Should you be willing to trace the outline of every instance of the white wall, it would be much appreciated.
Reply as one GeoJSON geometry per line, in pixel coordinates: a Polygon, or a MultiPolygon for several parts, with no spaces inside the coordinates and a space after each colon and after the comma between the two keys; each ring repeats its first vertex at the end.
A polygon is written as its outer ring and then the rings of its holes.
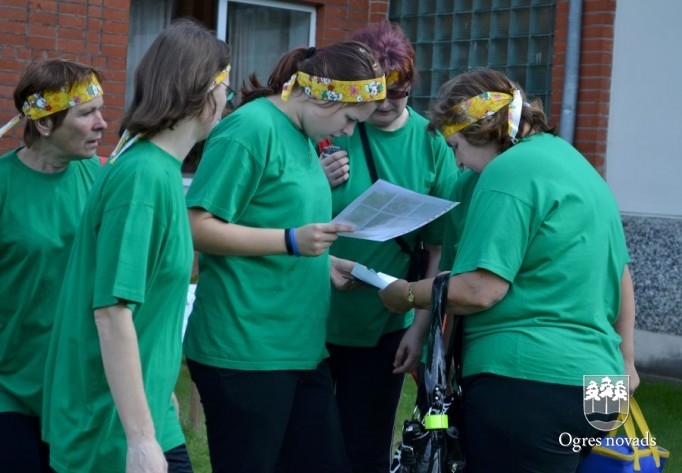
{"type": "Polygon", "coordinates": [[[616,196],[622,213],[682,217],[682,42],[679,31],[679,20],[682,16],[682,2],[678,0],[618,0],[615,22],[613,67],[606,161],[606,180],[616,196]]]}

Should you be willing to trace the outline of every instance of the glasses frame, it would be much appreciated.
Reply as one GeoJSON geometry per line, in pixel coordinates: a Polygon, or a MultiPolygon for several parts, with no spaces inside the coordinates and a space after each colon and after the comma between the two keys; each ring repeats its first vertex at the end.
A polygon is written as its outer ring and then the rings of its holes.
{"type": "Polygon", "coordinates": [[[405,98],[409,96],[409,89],[405,90],[386,89],[386,98],[390,100],[400,100],[405,98]]]}
{"type": "Polygon", "coordinates": [[[232,102],[235,97],[236,97],[237,93],[236,91],[229,86],[226,86],[226,110],[227,108],[230,112],[231,111],[235,110],[235,106],[233,102],[232,102]]]}

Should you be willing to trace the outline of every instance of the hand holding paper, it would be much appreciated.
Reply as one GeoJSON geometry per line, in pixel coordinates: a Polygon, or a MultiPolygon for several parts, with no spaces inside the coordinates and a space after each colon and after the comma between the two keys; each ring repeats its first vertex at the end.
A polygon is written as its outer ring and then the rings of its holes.
{"type": "Polygon", "coordinates": [[[379,289],[382,289],[394,281],[398,279],[394,277],[380,272],[375,271],[359,263],[356,263],[351,273],[355,277],[365,283],[373,286],[379,289]]]}

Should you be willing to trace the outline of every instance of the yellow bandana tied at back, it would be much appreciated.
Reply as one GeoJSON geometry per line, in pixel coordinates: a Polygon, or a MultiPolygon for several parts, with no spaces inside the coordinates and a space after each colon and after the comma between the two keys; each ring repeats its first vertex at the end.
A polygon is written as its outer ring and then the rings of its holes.
{"type": "Polygon", "coordinates": [[[98,97],[103,95],[103,90],[96,76],[93,73],[90,78],[86,81],[63,86],[58,89],[52,89],[34,93],[27,98],[22,107],[22,113],[16,116],[0,129],[0,137],[21,121],[24,116],[32,120],[36,120],[75,106],[86,103],[98,97]]]}
{"type": "Polygon", "coordinates": [[[465,100],[452,107],[454,111],[463,118],[459,122],[448,124],[442,127],[441,131],[444,137],[446,138],[453,134],[486,117],[493,115],[505,106],[509,104],[508,119],[508,133],[514,143],[518,142],[517,136],[521,116],[522,104],[521,92],[517,89],[513,89],[511,95],[499,92],[485,92],[477,96],[465,100]]]}
{"type": "Polygon", "coordinates": [[[296,83],[300,86],[305,94],[309,97],[320,100],[333,102],[356,103],[375,101],[380,101],[386,98],[386,81],[384,76],[365,80],[347,81],[338,80],[309,75],[298,70],[283,86],[281,96],[283,101],[287,101],[296,83]]]}

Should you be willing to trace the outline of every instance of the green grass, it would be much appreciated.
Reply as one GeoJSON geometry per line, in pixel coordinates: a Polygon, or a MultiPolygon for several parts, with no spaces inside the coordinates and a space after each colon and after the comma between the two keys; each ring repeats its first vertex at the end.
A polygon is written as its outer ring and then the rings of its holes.
{"type": "MultiPolygon", "coordinates": [[[[682,413],[682,384],[674,383],[648,381],[644,380],[636,392],[636,397],[654,437],[659,445],[669,450],[671,454],[664,471],[666,473],[682,473],[682,413]]],[[[203,417],[199,414],[197,426],[190,422],[190,411],[191,383],[184,362],[176,390],[181,410],[181,420],[187,440],[187,445],[195,473],[211,473],[203,417]]],[[[416,387],[412,377],[406,377],[397,415],[394,442],[399,441],[401,427],[404,420],[412,416],[416,387]]]]}
{"type": "Polygon", "coordinates": [[[175,391],[180,407],[180,419],[186,438],[187,446],[194,473],[211,473],[211,469],[204,423],[204,419],[200,408],[198,417],[195,421],[197,425],[193,425],[191,421],[191,400],[192,385],[189,373],[185,363],[183,361],[178,382],[175,391]]]}
{"type": "Polygon", "coordinates": [[[654,438],[656,438],[657,444],[670,452],[670,457],[665,467],[664,473],[682,473],[682,384],[677,383],[655,382],[643,381],[635,393],[636,398],[654,438]]]}

